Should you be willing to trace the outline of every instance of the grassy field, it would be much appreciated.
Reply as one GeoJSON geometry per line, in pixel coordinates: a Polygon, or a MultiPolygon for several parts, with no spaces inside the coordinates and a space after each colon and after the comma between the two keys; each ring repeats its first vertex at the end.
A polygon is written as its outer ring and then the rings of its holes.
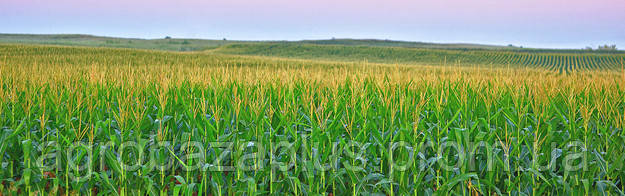
{"type": "MultiPolygon", "coordinates": [[[[231,43],[240,43],[243,41],[188,39],[143,39],[121,38],[74,34],[54,34],[50,35],[20,34],[0,34],[0,42],[5,43],[42,44],[80,46],[103,47],[151,49],[175,51],[195,51],[209,49],[231,43]]],[[[486,45],[474,44],[442,44],[418,42],[395,41],[389,40],[369,40],[347,39],[333,39],[331,40],[318,40],[288,41],[245,41],[245,43],[255,42],[256,43],[283,43],[306,44],[329,45],[364,46],[395,47],[420,48],[457,49],[519,49],[515,47],[510,47],[486,45]]]]}
{"type": "MultiPolygon", "coordinates": [[[[473,61],[463,61],[467,66],[453,66],[453,54],[442,65],[430,60],[400,61],[394,64],[367,58],[368,62],[357,61],[350,49],[338,46],[332,51],[350,53],[343,59],[324,53],[299,51],[326,46],[304,46],[294,49],[277,45],[278,49],[232,45],[209,52],[173,52],[127,49],[0,44],[0,164],[0,192],[9,194],[110,195],[432,195],[623,195],[625,174],[625,134],[625,74],[614,65],[615,57],[596,54],[577,54],[583,59],[610,59],[601,69],[585,69],[563,74],[547,66],[510,66],[501,64],[468,66],[473,61]],[[263,55],[304,58],[309,60],[269,57],[263,55]]],[[[423,51],[465,55],[459,51],[389,48],[393,55],[423,51]]],[[[356,51],[369,49],[356,47],[356,51]]]]}
{"type": "Polygon", "coordinates": [[[501,67],[538,67],[561,72],[568,72],[584,70],[620,70],[625,62],[625,54],[553,52],[549,51],[533,51],[482,50],[472,49],[460,50],[417,48],[387,47],[350,46],[344,45],[324,45],[281,43],[243,43],[239,44],[229,44],[213,50],[218,53],[244,55],[268,56],[304,59],[337,60],[350,62],[359,61],[365,61],[379,63],[419,64],[438,65],[501,67]]]}
{"type": "Polygon", "coordinates": [[[409,64],[453,66],[510,67],[543,68],[563,73],[588,70],[611,70],[620,71],[625,63],[625,51],[603,51],[536,49],[472,44],[439,44],[416,42],[408,42],[385,40],[365,40],[343,39],[291,41],[237,41],[215,40],[181,39],[131,39],[102,37],[83,35],[40,35],[0,34],[0,43],[36,44],[98,47],[119,48],[130,48],[171,51],[189,51],[249,56],[259,56],[328,61],[339,61],[353,63],[365,62],[391,64],[409,64]]]}
{"type": "Polygon", "coordinates": [[[48,45],[82,46],[97,47],[122,48],[150,49],[153,50],[180,51],[197,51],[213,49],[226,44],[233,43],[237,43],[237,41],[215,40],[187,39],[178,39],[174,38],[168,39],[142,39],[124,38],[106,37],[75,34],[62,34],[42,35],[20,34],[0,34],[0,43],[30,44],[39,45],[43,44],[48,45]]]}

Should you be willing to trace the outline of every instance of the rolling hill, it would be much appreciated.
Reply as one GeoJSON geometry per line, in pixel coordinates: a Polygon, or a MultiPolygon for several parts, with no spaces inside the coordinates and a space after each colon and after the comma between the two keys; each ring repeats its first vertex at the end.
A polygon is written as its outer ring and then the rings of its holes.
{"type": "Polygon", "coordinates": [[[240,41],[166,38],[158,39],[117,38],[75,34],[57,35],[0,34],[0,43],[58,45],[96,47],[127,48],[173,51],[203,51],[207,53],[233,55],[277,57],[285,58],[350,62],[372,62],[377,63],[400,64],[448,65],[459,66],[481,66],[532,67],[543,68],[560,72],[569,72],[575,70],[622,70],[625,51],[595,51],[563,49],[540,49],[474,44],[445,44],[367,39],[363,40],[353,39],[310,40],[296,41],[240,41]]]}

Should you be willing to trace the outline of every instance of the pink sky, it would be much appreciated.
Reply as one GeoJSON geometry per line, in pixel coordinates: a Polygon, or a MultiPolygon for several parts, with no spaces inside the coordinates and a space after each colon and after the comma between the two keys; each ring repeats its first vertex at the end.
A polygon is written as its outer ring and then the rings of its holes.
{"type": "Polygon", "coordinates": [[[3,0],[0,4],[0,33],[81,33],[111,36],[157,38],[166,36],[217,39],[222,38],[252,40],[268,40],[326,39],[332,37],[371,38],[437,42],[465,42],[495,44],[510,44],[539,47],[577,48],[589,45],[612,43],[625,47],[625,0],[438,0],[420,1],[398,0],[344,0],[340,1],[324,0],[137,0],[56,0],[3,0]]]}

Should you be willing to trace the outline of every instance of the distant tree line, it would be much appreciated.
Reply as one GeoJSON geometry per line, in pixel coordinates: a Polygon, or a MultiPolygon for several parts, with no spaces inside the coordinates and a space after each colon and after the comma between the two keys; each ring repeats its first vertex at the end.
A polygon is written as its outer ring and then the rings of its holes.
{"type": "MultiPolygon", "coordinates": [[[[616,45],[612,44],[614,45],[610,45],[604,44],[606,45],[599,45],[596,50],[601,51],[614,51],[618,50],[616,46],[616,45]]],[[[594,49],[591,47],[586,47],[585,50],[593,51],[592,50],[594,49]]]]}

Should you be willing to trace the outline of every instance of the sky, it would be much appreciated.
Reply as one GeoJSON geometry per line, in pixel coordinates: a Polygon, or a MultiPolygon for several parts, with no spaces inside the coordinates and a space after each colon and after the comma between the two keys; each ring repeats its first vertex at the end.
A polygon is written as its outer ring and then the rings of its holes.
{"type": "Polygon", "coordinates": [[[625,48],[625,0],[416,0],[0,0],[0,33],[60,34],[64,33],[136,38],[161,38],[165,37],[242,40],[289,40],[347,38],[364,38],[447,43],[474,43],[546,48],[580,48],[602,44],[615,44],[620,48],[625,48]]]}

